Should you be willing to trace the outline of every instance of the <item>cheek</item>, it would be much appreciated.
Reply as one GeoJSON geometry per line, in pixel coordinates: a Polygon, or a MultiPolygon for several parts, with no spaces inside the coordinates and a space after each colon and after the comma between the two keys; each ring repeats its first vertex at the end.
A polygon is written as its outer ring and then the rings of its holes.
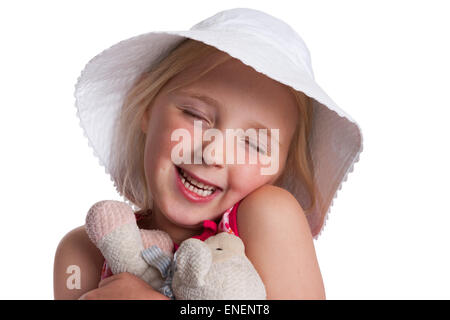
{"type": "Polygon", "coordinates": [[[186,127],[186,123],[181,119],[169,111],[163,112],[159,110],[151,116],[149,131],[147,132],[146,153],[149,157],[159,158],[163,157],[166,158],[170,158],[172,148],[180,142],[178,141],[171,141],[172,133],[177,129],[191,129],[186,127]]]}
{"type": "Polygon", "coordinates": [[[156,177],[171,169],[173,165],[171,154],[174,147],[180,143],[181,140],[171,141],[172,134],[175,130],[180,128],[188,130],[193,137],[193,130],[192,126],[187,126],[185,121],[177,117],[170,116],[170,114],[162,115],[155,114],[155,117],[151,120],[150,129],[147,133],[145,148],[144,165],[147,178],[151,184],[151,178],[156,178],[156,182],[160,180],[156,177]],[[157,117],[158,121],[155,120],[157,117]]]}
{"type": "Polygon", "coordinates": [[[245,165],[239,166],[237,165],[230,169],[229,180],[229,188],[235,192],[238,193],[240,197],[243,197],[260,187],[266,184],[270,183],[273,178],[273,175],[262,175],[260,170],[261,166],[257,165],[245,165]]]}

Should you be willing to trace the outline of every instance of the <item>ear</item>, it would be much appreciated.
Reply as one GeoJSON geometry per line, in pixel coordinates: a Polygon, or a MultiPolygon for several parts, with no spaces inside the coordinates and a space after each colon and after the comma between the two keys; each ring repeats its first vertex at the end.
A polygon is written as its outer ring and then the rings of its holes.
{"type": "Polygon", "coordinates": [[[181,282],[190,287],[197,287],[205,285],[205,278],[209,271],[212,263],[212,258],[210,248],[202,241],[194,238],[190,238],[182,242],[175,255],[176,270],[175,273],[179,275],[181,282]]]}
{"type": "Polygon", "coordinates": [[[98,202],[91,206],[86,217],[85,224],[86,232],[93,243],[98,247],[104,237],[125,225],[130,224],[136,224],[136,220],[134,216],[132,208],[124,202],[112,200],[104,200],[98,202]]]}
{"type": "Polygon", "coordinates": [[[144,249],[146,249],[154,245],[158,246],[163,252],[165,252],[171,256],[173,256],[173,242],[170,237],[167,233],[161,230],[157,230],[139,229],[143,243],[144,249]]]}

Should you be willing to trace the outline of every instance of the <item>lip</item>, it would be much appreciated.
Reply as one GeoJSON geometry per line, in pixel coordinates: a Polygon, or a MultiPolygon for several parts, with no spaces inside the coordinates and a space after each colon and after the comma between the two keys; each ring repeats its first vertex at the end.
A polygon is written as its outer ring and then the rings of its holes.
{"type": "MultiPolygon", "coordinates": [[[[181,193],[190,201],[196,203],[203,203],[208,202],[215,198],[221,191],[221,189],[213,184],[211,184],[205,181],[206,180],[199,179],[194,175],[192,175],[195,179],[203,183],[205,183],[215,187],[216,188],[214,192],[210,195],[205,197],[199,195],[191,191],[185,187],[181,180],[181,177],[176,166],[174,164],[176,183],[181,193]]],[[[191,173],[183,169],[187,174],[191,175],[191,173]]]]}

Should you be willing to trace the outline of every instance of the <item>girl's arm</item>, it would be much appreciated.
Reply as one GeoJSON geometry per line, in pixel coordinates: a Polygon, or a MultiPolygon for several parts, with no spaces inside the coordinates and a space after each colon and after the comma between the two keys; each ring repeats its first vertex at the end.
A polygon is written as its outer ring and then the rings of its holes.
{"type": "Polygon", "coordinates": [[[100,279],[100,275],[104,259],[101,253],[88,237],[83,225],[66,234],[60,242],[55,253],[54,268],[54,299],[77,299],[83,294],[98,287],[100,279]],[[75,286],[79,283],[79,289],[75,286]]]}
{"type": "Polygon", "coordinates": [[[325,294],[323,282],[314,248],[313,240],[305,214],[296,199],[287,191],[281,188],[269,185],[265,185],[248,195],[239,205],[237,214],[239,234],[245,245],[246,254],[258,272],[265,285],[268,299],[325,299],[325,294]]]}
{"type": "Polygon", "coordinates": [[[167,300],[169,299],[152,288],[145,282],[139,278],[129,273],[123,273],[117,274],[100,281],[101,271],[103,265],[104,259],[101,253],[88,237],[84,225],[71,231],[63,238],[59,244],[55,255],[54,270],[54,299],[78,299],[89,300],[108,299],[112,300],[135,299],[162,300],[167,300]],[[79,277],[80,288],[75,288],[75,282],[78,280],[73,277],[79,277]],[[67,273],[68,267],[71,273],[67,273]]]}

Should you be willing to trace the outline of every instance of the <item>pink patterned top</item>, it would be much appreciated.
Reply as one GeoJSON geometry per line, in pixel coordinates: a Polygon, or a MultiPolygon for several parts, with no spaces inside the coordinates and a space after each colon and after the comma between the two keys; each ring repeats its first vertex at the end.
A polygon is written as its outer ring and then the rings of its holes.
{"type": "MultiPolygon", "coordinates": [[[[241,201],[241,200],[225,211],[222,216],[221,220],[218,225],[214,221],[210,220],[205,220],[203,223],[203,232],[199,235],[192,237],[199,239],[203,241],[219,232],[227,232],[239,236],[237,225],[237,210],[241,201]]],[[[101,275],[101,280],[113,275],[105,259],[103,265],[101,275]]],[[[135,213],[136,221],[138,221],[143,218],[143,216],[135,213]]],[[[179,245],[174,242],[174,252],[178,249],[179,245]]]]}

